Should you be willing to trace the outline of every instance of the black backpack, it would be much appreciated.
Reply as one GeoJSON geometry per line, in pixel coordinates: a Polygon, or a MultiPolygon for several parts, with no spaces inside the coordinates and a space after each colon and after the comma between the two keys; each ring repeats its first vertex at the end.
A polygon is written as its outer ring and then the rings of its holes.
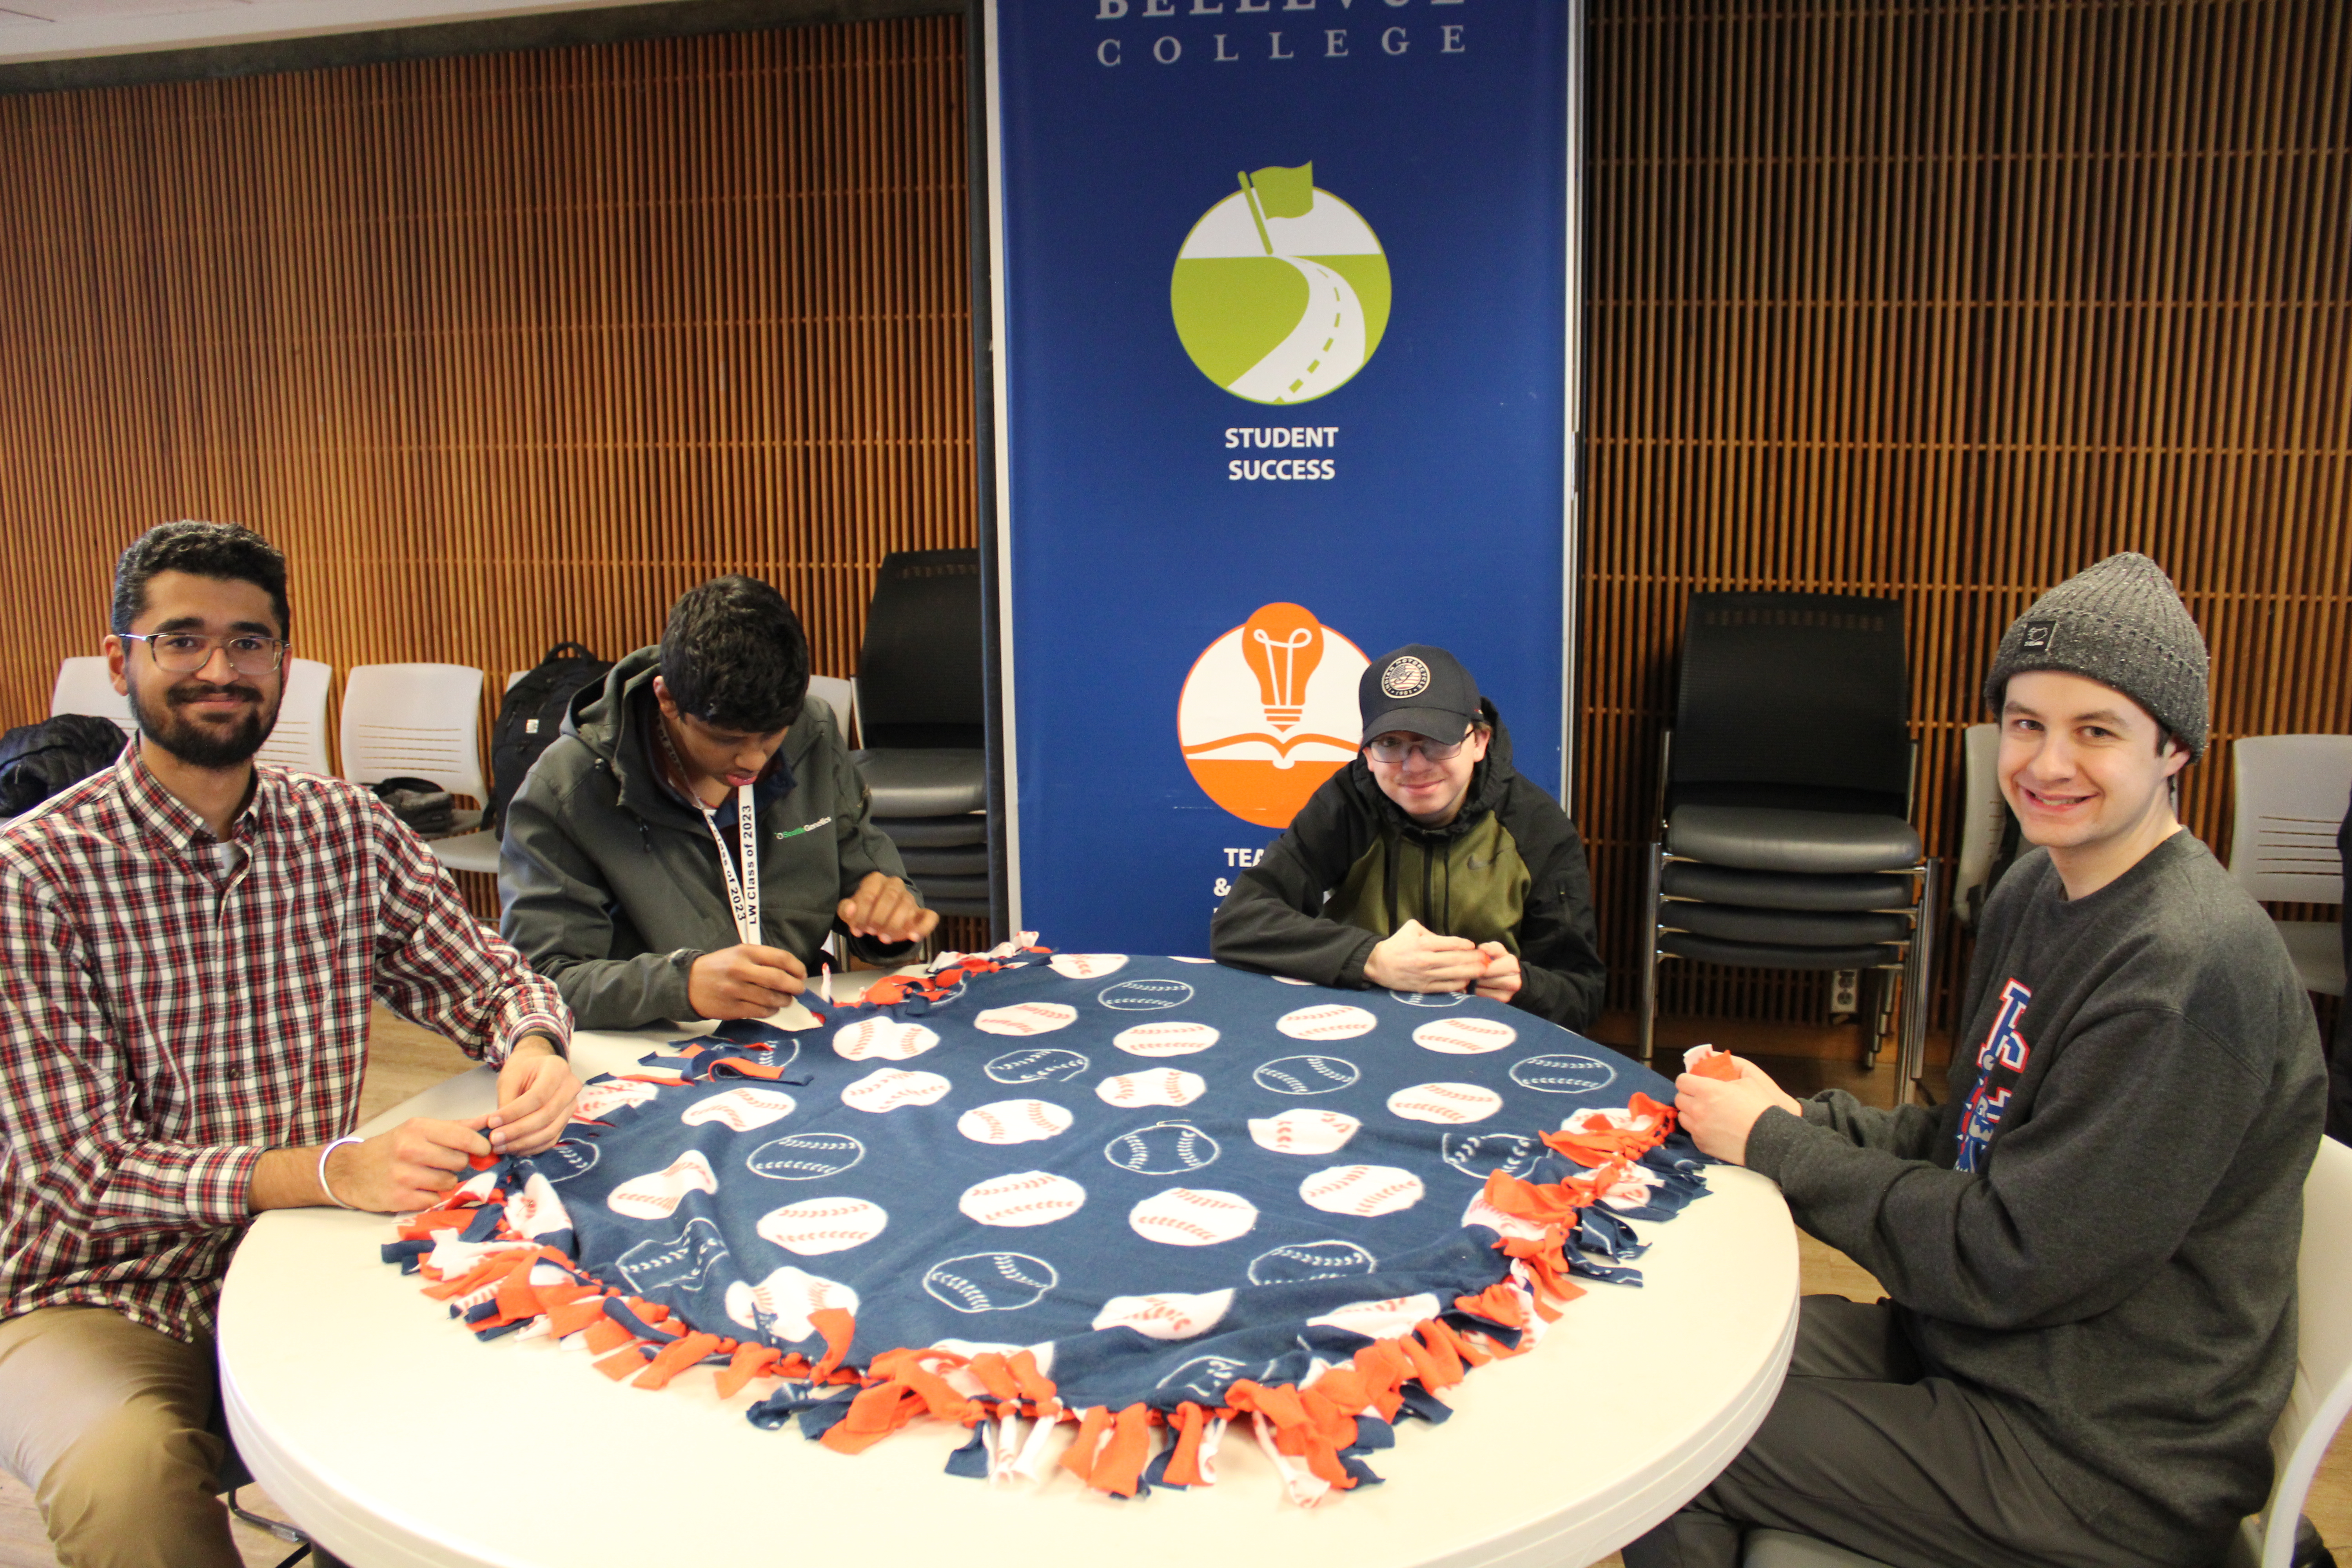
{"type": "Polygon", "coordinates": [[[493,732],[491,756],[492,786],[484,818],[485,829],[499,830],[507,806],[541,752],[560,734],[563,718],[574,696],[584,687],[602,680],[614,666],[580,643],[566,641],[551,647],[537,666],[516,680],[503,696],[493,732]]]}
{"type": "Polygon", "coordinates": [[[64,714],[0,733],[0,816],[19,815],[72,784],[111,765],[124,751],[125,732],[110,720],[84,714],[64,714]]]}

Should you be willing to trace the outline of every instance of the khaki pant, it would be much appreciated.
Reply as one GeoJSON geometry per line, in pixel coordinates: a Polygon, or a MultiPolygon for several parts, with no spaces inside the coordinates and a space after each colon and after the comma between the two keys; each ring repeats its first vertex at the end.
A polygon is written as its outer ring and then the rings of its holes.
{"type": "Polygon", "coordinates": [[[103,1308],[45,1308],[0,1323],[0,1462],[34,1490],[61,1568],[242,1568],[224,1506],[212,1489],[225,1445],[208,1430],[217,1377],[211,1345],[192,1347],[103,1308]]]}

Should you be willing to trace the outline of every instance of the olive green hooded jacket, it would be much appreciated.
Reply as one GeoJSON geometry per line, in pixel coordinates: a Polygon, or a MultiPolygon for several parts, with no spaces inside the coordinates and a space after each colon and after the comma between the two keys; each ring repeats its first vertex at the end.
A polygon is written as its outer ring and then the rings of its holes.
{"type": "Polygon", "coordinates": [[[1597,952],[1586,859],[1577,830],[1553,799],[1511,767],[1509,738],[1491,700],[1481,705],[1495,731],[1458,816],[1442,828],[1416,826],[1381,791],[1360,756],[1323,783],[1258,864],[1243,873],[1212,921],[1212,954],[1220,962],[1336,986],[1370,988],[1363,966],[1374,944],[1411,919],[1437,934],[1498,942],[1521,960],[1522,984],[1512,1004],[1573,1029],[1587,1028],[1601,1011],[1605,971],[1597,952]]]}

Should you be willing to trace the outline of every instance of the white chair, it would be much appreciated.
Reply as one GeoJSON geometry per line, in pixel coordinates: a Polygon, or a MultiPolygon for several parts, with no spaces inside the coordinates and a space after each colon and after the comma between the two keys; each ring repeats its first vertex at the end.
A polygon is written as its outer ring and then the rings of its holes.
{"type": "Polygon", "coordinates": [[[2298,1279],[2298,1342],[2296,1376],[2287,1403],[2270,1440],[2276,1468],[2271,1496],[2263,1511],[2244,1521],[2230,1552],[2231,1568],[2289,1568],[2298,1520],[2315,1472],[2352,1407],[2352,1148],[2324,1137],[2306,1184],[2298,1279]]]}
{"type": "Polygon", "coordinates": [[[50,715],[82,714],[104,718],[115,721],[128,735],[136,730],[127,697],[114,689],[105,657],[83,656],[62,659],[53,690],[50,715]]]}
{"type": "Polygon", "coordinates": [[[854,748],[856,742],[852,738],[855,717],[855,686],[853,680],[813,674],[809,679],[808,696],[824,703],[833,714],[845,748],[854,748]]]}
{"type": "Polygon", "coordinates": [[[2000,731],[1995,723],[1969,725],[1963,733],[1962,834],[1952,902],[1955,916],[1964,926],[1971,926],[2007,827],[2010,810],[2000,788],[1997,769],[2000,731]]]}
{"type": "MultiPolygon", "coordinates": [[[[2239,739],[2231,747],[2235,801],[2230,858],[2231,875],[2255,899],[2268,901],[2336,904],[2344,902],[2344,868],[2335,842],[2352,795],[2352,735],[2275,735],[2239,739]]],[[[2338,921],[2275,921],[2307,990],[2341,996],[2346,988],[2341,925],[2338,921]]]]}
{"type": "MultiPolygon", "coordinates": [[[[443,789],[480,801],[487,797],[478,735],[483,672],[471,667],[418,663],[352,667],[346,675],[341,730],[343,778],[367,785],[402,775],[429,780],[443,789]]],[[[476,830],[428,840],[428,847],[452,870],[496,873],[499,841],[495,834],[476,830]]],[[[461,826],[478,825],[479,810],[458,814],[461,826]]]]}
{"type": "Polygon", "coordinates": [[[291,770],[331,775],[333,772],[328,746],[328,701],[332,668],[323,662],[289,657],[286,662],[282,697],[277,724],[257,754],[258,760],[291,770]]]}

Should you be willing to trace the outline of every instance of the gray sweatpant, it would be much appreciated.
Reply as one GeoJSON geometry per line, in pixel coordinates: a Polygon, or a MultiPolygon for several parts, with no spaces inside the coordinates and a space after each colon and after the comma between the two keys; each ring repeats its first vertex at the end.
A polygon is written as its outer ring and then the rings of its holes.
{"type": "Polygon", "coordinates": [[[1684,1510],[1622,1550],[1625,1568],[1738,1568],[1746,1528],[1772,1526],[1831,1542],[1899,1568],[2137,1568],[2147,1555],[2103,1539],[2059,1498],[2001,1417],[1947,1378],[1925,1378],[1891,1308],[1830,1296],[1805,1297],[1789,1374],[1771,1411],[1742,1453],[1684,1510]]]}

